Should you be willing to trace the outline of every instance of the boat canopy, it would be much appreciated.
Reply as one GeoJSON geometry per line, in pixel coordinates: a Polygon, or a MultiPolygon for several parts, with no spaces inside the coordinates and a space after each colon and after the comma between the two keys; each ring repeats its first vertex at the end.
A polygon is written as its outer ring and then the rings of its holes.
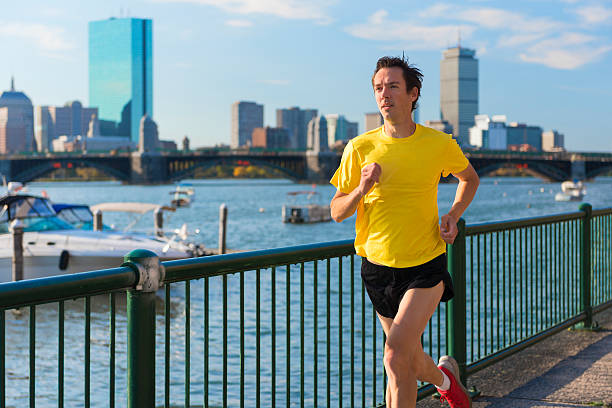
{"type": "Polygon", "coordinates": [[[140,214],[144,214],[148,212],[153,211],[159,208],[165,211],[175,211],[174,207],[165,206],[157,204],[150,203],[132,202],[109,202],[105,203],[101,203],[91,206],[90,208],[92,212],[99,210],[103,212],[128,212],[140,214]]]}

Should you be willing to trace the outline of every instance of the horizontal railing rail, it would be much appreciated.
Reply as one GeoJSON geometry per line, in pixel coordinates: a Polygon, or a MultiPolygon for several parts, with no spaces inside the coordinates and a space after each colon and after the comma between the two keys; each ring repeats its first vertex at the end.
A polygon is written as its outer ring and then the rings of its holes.
{"type": "MultiPolygon", "coordinates": [[[[164,262],[160,264],[152,253],[138,251],[127,257],[124,266],[112,269],[0,284],[0,408],[17,405],[43,406],[165,406],[377,406],[383,403],[386,380],[382,359],[385,339],[359,277],[360,258],[355,256],[352,240],[340,241],[164,262]]],[[[448,249],[448,262],[455,286],[455,299],[438,307],[422,338],[424,349],[435,359],[450,353],[458,359],[464,380],[471,374],[576,323],[592,328],[594,313],[612,305],[612,208],[593,210],[584,204],[578,212],[468,226],[460,219],[458,238],[448,249]]],[[[420,384],[420,398],[434,391],[430,385],[420,384]]]]}

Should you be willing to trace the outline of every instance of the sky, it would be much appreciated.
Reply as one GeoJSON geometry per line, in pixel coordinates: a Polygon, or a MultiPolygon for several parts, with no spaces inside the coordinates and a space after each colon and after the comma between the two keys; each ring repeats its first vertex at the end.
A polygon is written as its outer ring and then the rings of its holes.
{"type": "Polygon", "coordinates": [[[485,0],[443,1],[388,0],[384,2],[355,0],[159,0],[84,2],[80,0],[24,1],[0,0],[0,90],[9,90],[11,76],[15,77],[15,88],[26,93],[35,105],[60,105],[76,99],[88,106],[88,22],[113,17],[149,18],[153,20],[153,117],[158,125],[161,139],[179,142],[187,134],[193,148],[230,143],[231,103],[242,100],[264,104],[264,125],[276,126],[276,109],[295,106],[318,109],[321,114],[338,113],[359,124],[360,132],[364,130],[364,113],[377,111],[370,80],[378,57],[405,55],[425,73],[419,109],[419,122],[440,119],[439,94],[439,68],[443,50],[458,45],[474,49],[479,62],[479,113],[507,115],[508,121],[540,126],[545,130],[555,129],[564,134],[567,150],[612,152],[612,0],[485,0]]]}

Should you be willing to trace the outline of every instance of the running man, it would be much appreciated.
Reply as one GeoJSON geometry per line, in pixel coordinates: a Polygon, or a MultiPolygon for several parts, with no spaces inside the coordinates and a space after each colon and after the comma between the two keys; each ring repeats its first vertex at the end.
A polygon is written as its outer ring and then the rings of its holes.
{"type": "Polygon", "coordinates": [[[356,253],[362,257],[361,273],[364,284],[387,337],[383,362],[389,379],[386,394],[387,408],[416,407],[417,380],[434,384],[452,408],[470,408],[471,400],[467,391],[460,381],[458,365],[451,356],[442,356],[437,366],[423,350],[420,339],[439,302],[451,299],[453,295],[452,280],[447,270],[446,243],[453,243],[458,232],[456,224],[474,197],[479,184],[479,178],[456,142],[450,135],[416,124],[411,117],[420,95],[422,73],[402,58],[383,57],[378,60],[372,81],[376,101],[385,125],[352,139],[345,148],[340,165],[331,181],[337,191],[331,202],[332,218],[338,223],[357,212],[355,245],[356,253]],[[440,175],[453,174],[459,181],[454,202],[449,212],[438,219],[437,192],[440,175]]]}

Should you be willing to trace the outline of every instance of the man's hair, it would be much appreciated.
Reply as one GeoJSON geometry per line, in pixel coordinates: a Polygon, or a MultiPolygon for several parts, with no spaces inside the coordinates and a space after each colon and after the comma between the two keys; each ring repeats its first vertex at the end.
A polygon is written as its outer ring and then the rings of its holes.
{"type": "Polygon", "coordinates": [[[413,102],[412,111],[418,107],[417,102],[420,96],[420,90],[421,90],[423,74],[417,67],[408,63],[408,59],[403,57],[402,58],[385,56],[380,58],[377,62],[375,70],[372,79],[372,85],[374,85],[374,78],[378,71],[384,68],[398,67],[402,70],[406,85],[406,89],[408,93],[415,87],[418,89],[418,94],[417,99],[413,102]]]}

